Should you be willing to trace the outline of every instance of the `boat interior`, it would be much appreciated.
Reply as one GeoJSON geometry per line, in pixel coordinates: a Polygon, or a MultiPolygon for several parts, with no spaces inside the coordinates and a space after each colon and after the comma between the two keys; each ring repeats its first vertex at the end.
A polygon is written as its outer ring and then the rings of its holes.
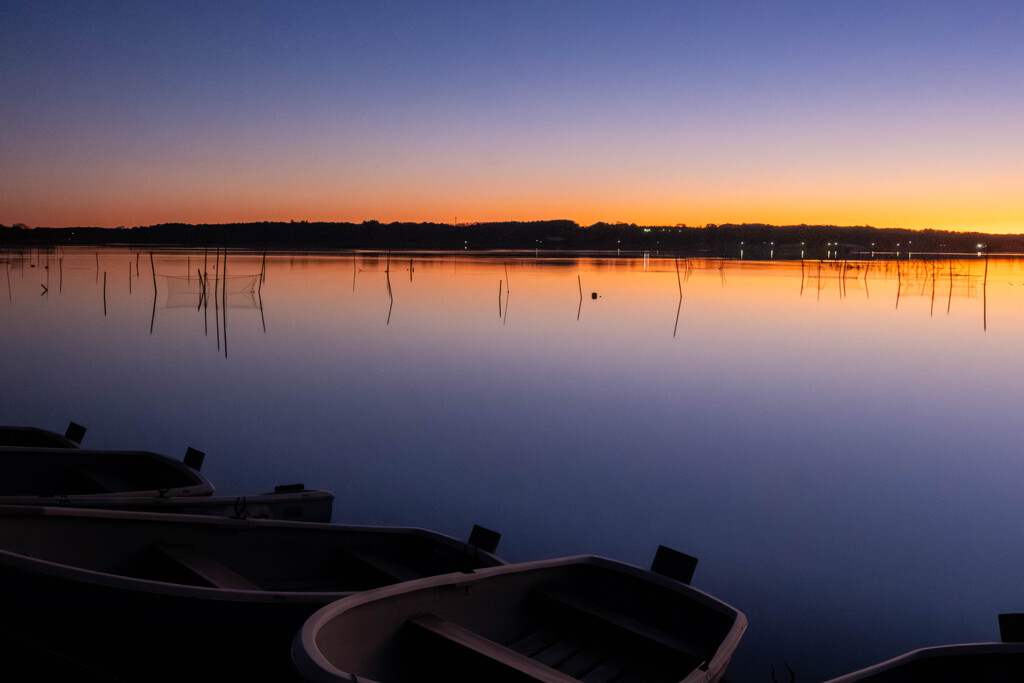
{"type": "Polygon", "coordinates": [[[35,495],[48,496],[105,494],[180,488],[201,485],[208,486],[203,479],[175,461],[151,453],[126,451],[110,452],[101,451],[95,452],[70,448],[34,448],[26,449],[0,448],[0,496],[20,496],[35,495]]]}
{"type": "MultiPolygon", "coordinates": [[[[494,606],[495,586],[468,584],[435,591],[411,610],[386,642],[352,645],[364,636],[368,622],[360,621],[326,627],[316,643],[332,653],[326,656],[340,669],[378,680],[417,680],[417,671],[436,667],[446,680],[515,682],[528,681],[608,683],[633,681],[660,682],[680,681],[710,661],[733,623],[728,616],[692,599],[637,578],[619,575],[594,566],[580,566],[549,580],[518,586],[518,605],[506,604],[485,615],[444,600],[458,591],[489,594],[487,604],[494,606]]],[[[515,581],[500,581],[507,590],[515,581]]]]}

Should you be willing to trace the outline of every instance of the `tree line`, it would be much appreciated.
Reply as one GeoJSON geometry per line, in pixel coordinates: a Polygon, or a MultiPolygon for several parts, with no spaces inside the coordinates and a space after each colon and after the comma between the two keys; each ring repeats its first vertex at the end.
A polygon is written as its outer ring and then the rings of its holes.
{"type": "Polygon", "coordinates": [[[888,253],[1024,253],[1024,234],[1001,235],[971,232],[824,225],[710,224],[698,228],[684,225],[660,226],[600,222],[584,227],[570,220],[513,221],[458,224],[394,222],[390,223],[368,220],[360,223],[299,221],[207,224],[168,223],[128,228],[74,227],[55,228],[0,225],[0,245],[182,246],[193,247],[216,246],[259,249],[365,249],[372,250],[435,249],[439,250],[642,251],[730,256],[790,258],[819,258],[825,254],[854,255],[867,252],[888,253]]]}

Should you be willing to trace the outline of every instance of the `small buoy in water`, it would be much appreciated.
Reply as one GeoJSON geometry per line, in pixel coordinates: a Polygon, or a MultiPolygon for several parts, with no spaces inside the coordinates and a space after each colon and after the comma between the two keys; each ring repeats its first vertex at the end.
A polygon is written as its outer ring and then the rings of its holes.
{"type": "Polygon", "coordinates": [[[598,297],[597,293],[596,292],[592,292],[592,299],[596,300],[598,297]]]}

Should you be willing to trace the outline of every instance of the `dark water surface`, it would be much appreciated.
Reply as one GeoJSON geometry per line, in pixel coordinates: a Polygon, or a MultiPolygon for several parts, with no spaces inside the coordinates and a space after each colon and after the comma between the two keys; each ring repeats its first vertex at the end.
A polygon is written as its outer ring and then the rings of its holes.
{"type": "Polygon", "coordinates": [[[765,681],[787,661],[801,681],[823,680],[921,646],[998,639],[997,613],[1024,611],[1023,457],[1024,263],[972,257],[930,262],[791,263],[702,260],[391,254],[259,254],[231,252],[225,265],[214,253],[161,251],[151,254],[127,249],[0,252],[0,423],[34,425],[62,431],[70,419],[88,426],[85,446],[152,450],[179,458],[190,445],[207,453],[204,471],[223,493],[253,493],[296,482],[333,491],[338,522],[423,526],[464,539],[475,522],[503,533],[499,553],[512,562],[591,552],[647,567],[660,543],[701,558],[693,584],[745,611],[751,624],[729,671],[731,681],[765,681]],[[208,274],[205,299],[198,273],[208,274]]]}

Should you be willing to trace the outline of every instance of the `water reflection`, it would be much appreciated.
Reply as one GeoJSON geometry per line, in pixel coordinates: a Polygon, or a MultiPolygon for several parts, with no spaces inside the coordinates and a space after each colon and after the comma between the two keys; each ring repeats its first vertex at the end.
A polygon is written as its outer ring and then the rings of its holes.
{"type": "MultiPolygon", "coordinates": [[[[862,295],[866,301],[889,292],[893,308],[898,312],[910,297],[927,300],[929,316],[935,316],[937,302],[944,300],[946,316],[953,312],[953,299],[978,300],[982,330],[989,327],[989,279],[999,287],[1020,270],[1020,260],[968,257],[925,260],[819,261],[760,262],[653,256],[648,253],[637,259],[596,257],[569,258],[499,257],[434,254],[404,254],[400,257],[409,276],[400,294],[411,297],[396,311],[399,289],[392,277],[391,252],[330,255],[270,254],[269,267],[301,290],[303,274],[314,275],[318,282],[335,279],[351,268],[350,293],[356,293],[359,276],[381,276],[386,306],[381,315],[386,327],[391,325],[394,315],[408,313],[411,306],[446,306],[468,298],[485,272],[493,272],[498,286],[498,316],[504,326],[509,322],[512,270],[525,280],[523,305],[547,307],[557,299],[555,272],[575,275],[576,322],[582,320],[585,301],[598,299],[600,290],[643,306],[675,289],[671,308],[673,338],[678,336],[685,301],[706,295],[706,276],[714,275],[722,289],[730,287],[730,277],[744,277],[732,295],[750,296],[770,280],[773,296],[785,297],[783,280],[792,280],[792,295],[802,299],[810,289],[818,302],[831,291],[840,300],[862,295]],[[695,275],[705,279],[701,286],[687,287],[695,275]],[[593,280],[584,291],[583,275],[593,280]]],[[[153,296],[150,306],[150,332],[156,332],[157,310],[189,309],[202,315],[205,336],[212,332],[217,350],[226,350],[228,309],[259,312],[262,331],[267,330],[262,290],[268,271],[268,255],[220,250],[143,252],[136,250],[43,249],[6,252],[2,258],[9,305],[30,272],[38,272],[39,298],[49,295],[51,262],[58,272],[57,294],[64,294],[65,260],[73,273],[80,272],[88,259],[105,315],[141,290],[140,258],[149,260],[153,296]],[[126,292],[119,291],[118,279],[109,277],[128,257],[126,292]],[[228,273],[229,258],[242,271],[228,273]]],[[[184,322],[175,315],[175,325],[184,322]]]]}
{"type": "Polygon", "coordinates": [[[590,551],[645,566],[658,543],[701,557],[696,585],[745,610],[752,624],[734,661],[730,680],[767,680],[771,664],[790,663],[801,681],[823,680],[920,646],[989,639],[994,614],[1024,610],[1019,482],[1024,480],[1019,409],[1024,369],[1016,360],[1024,329],[1024,268],[1019,260],[957,257],[930,260],[745,262],[651,254],[616,259],[594,254],[546,259],[529,254],[287,253],[67,249],[0,251],[7,302],[0,293],[0,355],[6,392],[0,392],[2,422],[64,427],[70,419],[88,425],[97,445],[178,453],[193,444],[211,455],[204,467],[223,493],[251,491],[293,480],[335,491],[338,521],[424,525],[462,538],[474,522],[502,531],[505,554],[514,561],[590,551]],[[516,312],[508,310],[515,280],[516,312]]]}

